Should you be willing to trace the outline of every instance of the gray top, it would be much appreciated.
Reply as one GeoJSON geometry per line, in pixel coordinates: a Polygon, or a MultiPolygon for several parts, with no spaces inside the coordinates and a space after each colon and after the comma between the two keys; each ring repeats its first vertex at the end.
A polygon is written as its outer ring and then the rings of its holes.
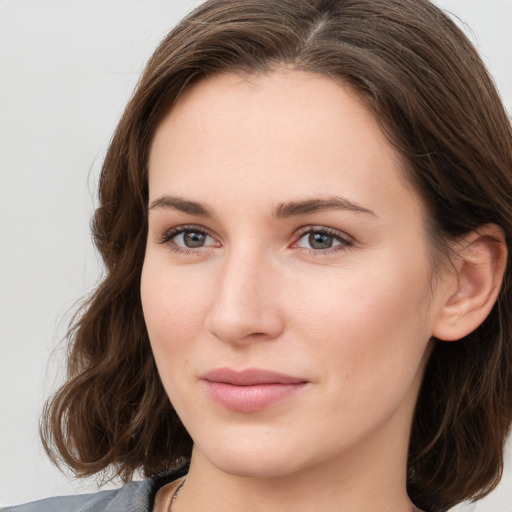
{"type": "Polygon", "coordinates": [[[0,512],[152,512],[155,496],[158,490],[168,483],[184,475],[188,468],[184,466],[166,475],[162,475],[142,481],[130,482],[115,490],[109,490],[88,494],[55,497],[17,506],[3,508],[0,512]]]}

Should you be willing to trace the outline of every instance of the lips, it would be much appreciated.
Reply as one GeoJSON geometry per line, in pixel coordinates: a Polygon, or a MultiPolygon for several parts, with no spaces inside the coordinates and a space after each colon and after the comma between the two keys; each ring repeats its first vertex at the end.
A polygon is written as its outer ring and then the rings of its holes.
{"type": "Polygon", "coordinates": [[[308,383],[306,379],[266,370],[252,369],[237,371],[227,368],[219,368],[206,373],[201,378],[205,385],[206,391],[210,398],[218,404],[232,411],[245,412],[253,412],[265,409],[281,401],[294,395],[305,387],[308,383]]]}

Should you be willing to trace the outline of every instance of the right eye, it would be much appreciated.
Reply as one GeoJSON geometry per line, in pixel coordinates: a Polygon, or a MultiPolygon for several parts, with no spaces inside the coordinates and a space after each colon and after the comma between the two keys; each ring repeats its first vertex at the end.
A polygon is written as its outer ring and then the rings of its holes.
{"type": "Polygon", "coordinates": [[[182,226],[173,228],[166,232],[160,241],[163,244],[167,244],[170,249],[179,252],[187,252],[206,247],[218,247],[220,244],[204,230],[195,226],[182,226]]]}
{"type": "Polygon", "coordinates": [[[204,246],[208,238],[208,235],[202,232],[196,231],[185,231],[171,237],[176,245],[189,248],[195,248],[204,246]]]}

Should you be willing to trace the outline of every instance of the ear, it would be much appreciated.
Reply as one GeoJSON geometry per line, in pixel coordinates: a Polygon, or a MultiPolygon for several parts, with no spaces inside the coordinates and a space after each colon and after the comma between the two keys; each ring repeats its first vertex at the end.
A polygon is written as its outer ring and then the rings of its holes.
{"type": "Polygon", "coordinates": [[[448,279],[447,297],[442,306],[435,320],[432,335],[441,340],[448,341],[459,340],[476,329],[487,317],[497,299],[505,270],[507,259],[507,249],[503,232],[497,225],[487,224],[466,236],[455,244],[452,248],[455,254],[451,259],[455,272],[454,279],[448,279]]]}

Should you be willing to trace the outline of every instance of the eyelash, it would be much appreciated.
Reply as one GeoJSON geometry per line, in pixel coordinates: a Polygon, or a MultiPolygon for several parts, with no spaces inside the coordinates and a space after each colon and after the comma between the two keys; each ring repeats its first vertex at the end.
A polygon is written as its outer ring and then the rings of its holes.
{"type": "MultiPolygon", "coordinates": [[[[327,227],[305,226],[297,231],[294,237],[295,240],[291,246],[292,248],[296,248],[307,252],[307,254],[316,256],[327,255],[340,251],[346,250],[353,246],[353,240],[346,235],[336,230],[327,227]],[[305,236],[312,233],[325,235],[339,242],[339,245],[323,249],[317,249],[302,247],[295,245],[305,236]]],[[[209,249],[211,247],[185,248],[174,243],[172,239],[183,233],[191,232],[213,238],[204,228],[194,225],[183,225],[172,228],[165,232],[157,242],[168,247],[173,252],[184,255],[197,254],[205,249],[209,249]]]]}

